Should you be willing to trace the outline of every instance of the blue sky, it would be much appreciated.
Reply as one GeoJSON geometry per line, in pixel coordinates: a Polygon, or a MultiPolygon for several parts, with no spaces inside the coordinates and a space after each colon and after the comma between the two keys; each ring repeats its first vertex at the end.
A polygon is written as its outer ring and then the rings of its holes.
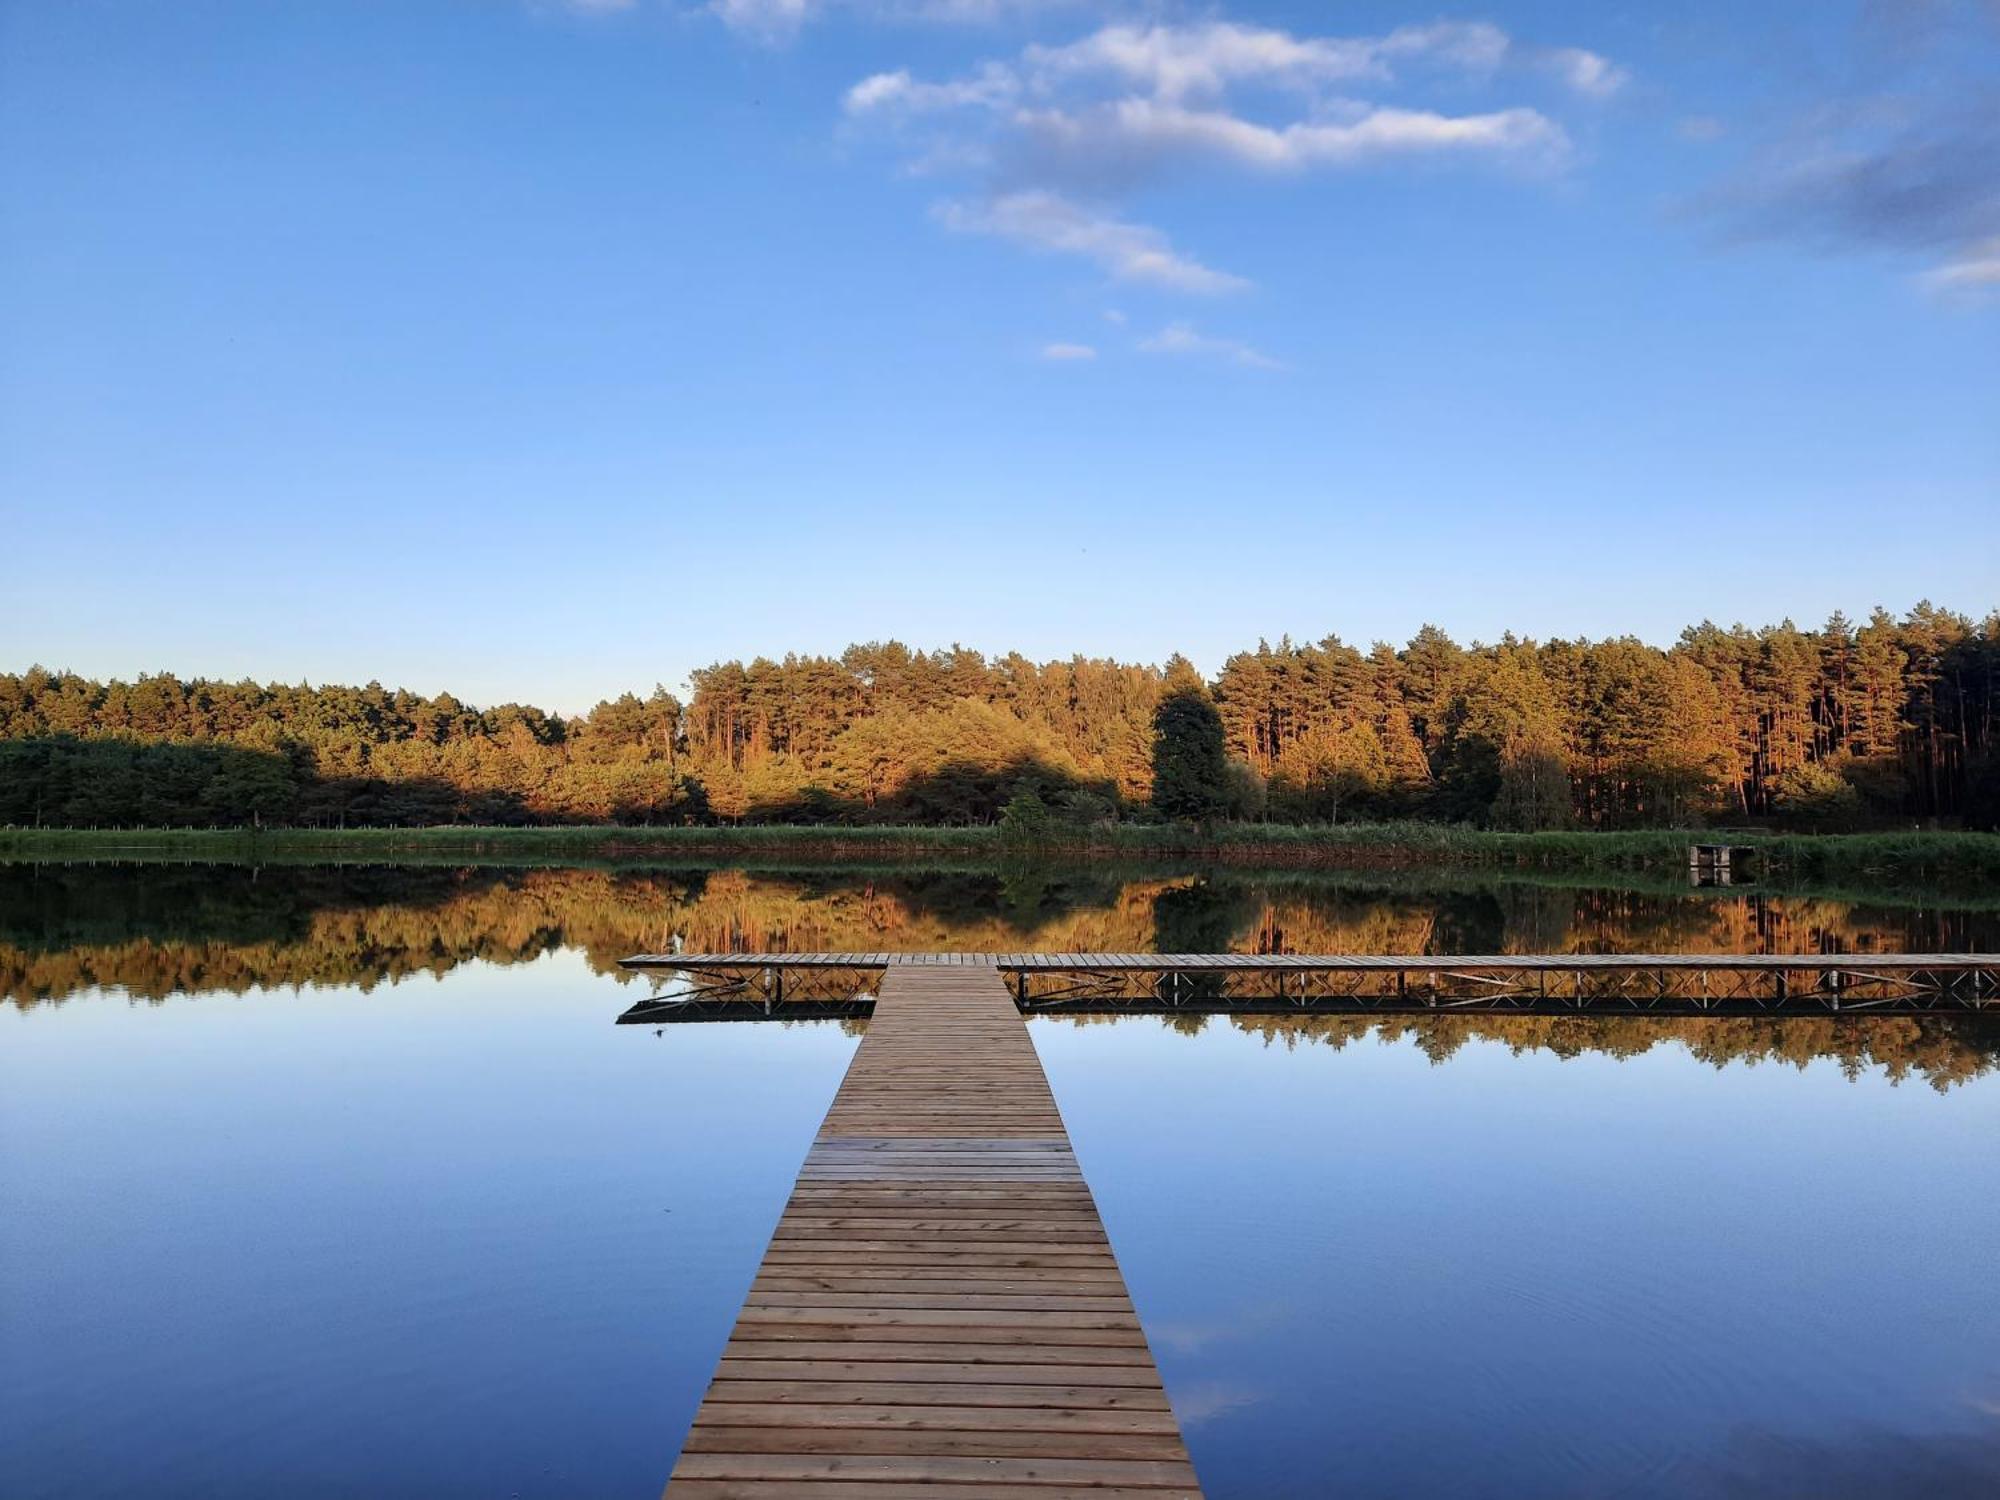
{"type": "Polygon", "coordinates": [[[2000,598],[2000,7],[1987,0],[1680,6],[1090,3],[1086,0],[727,0],[718,2],[0,3],[0,518],[8,544],[0,659],[87,671],[382,682],[573,710],[716,659],[879,639],[1156,660],[1179,648],[1208,669],[1261,635],[1402,640],[1431,620],[1464,639],[1633,632],[1662,643],[1702,616],[1758,622],[1932,599],[1976,614],[2000,598]]]}

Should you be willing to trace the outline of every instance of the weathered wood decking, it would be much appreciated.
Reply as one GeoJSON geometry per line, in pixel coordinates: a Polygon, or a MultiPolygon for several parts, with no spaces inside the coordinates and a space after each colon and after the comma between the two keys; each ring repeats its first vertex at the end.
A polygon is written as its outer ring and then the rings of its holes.
{"type": "Polygon", "coordinates": [[[1914,971],[2000,971],[2000,953],[1789,954],[1619,953],[1504,954],[1309,954],[1046,952],[838,952],[647,953],[620,960],[622,966],[641,969],[763,968],[862,970],[941,967],[992,966],[1010,973],[1164,971],[1201,972],[1445,972],[1458,970],[1607,972],[1641,970],[1777,972],[1914,971]]]}
{"type": "Polygon", "coordinates": [[[671,1500],[793,1496],[806,1500],[1045,1500],[1066,1493],[1145,1500],[1199,1496],[1197,1482],[1119,1269],[1022,1018],[992,962],[969,956],[955,963],[893,965],[885,975],[870,1025],[810,1152],[666,1489],[671,1500]]]}
{"type": "Polygon", "coordinates": [[[620,1019],[628,1024],[775,1015],[782,1000],[794,1016],[810,1013],[797,1002],[816,1002],[828,1014],[865,1014],[870,977],[906,969],[992,964],[1009,981],[1021,1009],[1106,1011],[1202,1009],[1241,1013],[1415,1014],[1466,1009],[1545,1014],[1760,1015],[2000,1014],[2000,954],[1575,954],[1427,955],[1091,953],[858,953],[642,954],[622,961],[629,968],[673,974],[679,987],[637,1003],[620,1019]]]}

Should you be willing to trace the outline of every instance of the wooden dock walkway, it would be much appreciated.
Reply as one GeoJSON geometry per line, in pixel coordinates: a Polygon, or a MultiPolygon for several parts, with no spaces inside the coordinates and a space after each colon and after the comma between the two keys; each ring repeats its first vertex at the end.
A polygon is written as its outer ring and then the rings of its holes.
{"type": "Polygon", "coordinates": [[[992,961],[954,954],[952,962],[889,966],[868,1029],[809,1154],[665,1491],[670,1500],[789,1496],[812,1500],[1045,1500],[1071,1493],[1103,1500],[1199,1497],[1199,1487],[1136,1314],[1020,1012],[992,961]]]}
{"type": "Polygon", "coordinates": [[[2000,954],[1571,954],[1431,955],[1111,953],[856,953],[642,954],[621,961],[626,968],[673,975],[677,989],[636,1003],[620,1020],[630,1024],[693,1019],[761,1018],[776,1014],[865,1014],[873,975],[970,966],[998,969],[1024,1011],[1118,1011],[1199,1009],[1236,1013],[1421,1014],[1446,1010],[1485,1010],[1539,1014],[1774,1015],[2000,1014],[2000,954]]]}

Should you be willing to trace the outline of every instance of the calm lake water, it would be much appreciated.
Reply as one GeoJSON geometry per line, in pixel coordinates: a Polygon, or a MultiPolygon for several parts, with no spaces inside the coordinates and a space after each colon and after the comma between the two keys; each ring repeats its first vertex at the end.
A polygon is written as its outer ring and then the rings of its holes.
{"type": "MultiPolygon", "coordinates": [[[[615,1028],[613,1018],[649,986],[614,970],[616,957],[679,939],[692,948],[1234,949],[1240,951],[1870,951],[2000,947],[1995,911],[1921,903],[1405,880],[518,869],[0,865],[0,1365],[0,1491],[9,1496],[648,1496],[656,1494],[857,1033],[836,1023],[615,1028]]],[[[1962,1022],[1462,1018],[1371,1023],[1342,1018],[1038,1018],[1031,1026],[1211,1496],[1989,1496],[2000,1492],[2000,1151],[2000,1036],[1962,1022]]]]}

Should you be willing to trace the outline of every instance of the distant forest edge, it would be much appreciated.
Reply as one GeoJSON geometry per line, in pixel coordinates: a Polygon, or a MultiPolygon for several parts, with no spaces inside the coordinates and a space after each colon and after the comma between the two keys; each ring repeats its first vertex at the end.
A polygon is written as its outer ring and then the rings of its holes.
{"type": "Polygon", "coordinates": [[[721,663],[691,674],[693,697],[623,695],[573,719],[514,704],[487,709],[380,687],[256,685],[149,675],[127,684],[38,669],[0,676],[0,823],[18,828],[193,827],[389,828],[440,825],[993,824],[1041,841],[1100,835],[1132,820],[1300,825],[1416,820],[1519,832],[1665,828],[1755,822],[1819,831],[1935,824],[2000,827],[2000,611],[1978,620],[1921,603],[1900,620],[1879,609],[1858,628],[1838,614],[1819,629],[1692,626],[1667,650],[1629,639],[1461,646],[1429,626],[1402,648],[1259,642],[1206,682],[1178,656],[1161,668],[1081,658],[1056,663],[873,643],[828,656],[721,663]]]}

